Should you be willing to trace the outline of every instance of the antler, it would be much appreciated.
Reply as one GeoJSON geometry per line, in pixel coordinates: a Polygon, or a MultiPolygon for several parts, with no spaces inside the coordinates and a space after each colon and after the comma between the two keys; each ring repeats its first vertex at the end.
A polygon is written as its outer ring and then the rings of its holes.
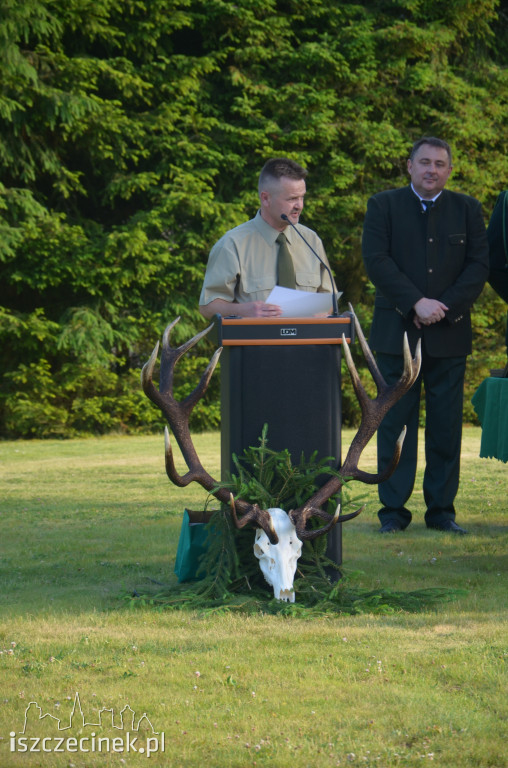
{"type": "MultiPolygon", "coordinates": [[[[328,532],[335,524],[345,522],[359,515],[363,507],[347,515],[340,515],[340,503],[332,516],[320,507],[340,491],[346,479],[355,479],[368,484],[380,483],[392,474],[398,463],[406,431],[405,426],[397,441],[392,459],[383,472],[371,474],[359,469],[358,464],[362,452],[378,428],[387,411],[408,391],[418,376],[421,363],[421,350],[419,341],[412,360],[406,334],[404,338],[404,369],[401,377],[394,385],[388,386],[378,368],[353,309],[349,304],[357,335],[370,372],[377,388],[377,395],[373,400],[369,398],[360,379],[344,335],[342,336],[344,353],[355,392],[359,402],[362,414],[360,427],[351,444],[339,476],[332,477],[300,508],[290,511],[289,515],[301,540],[313,539],[328,532]],[[326,521],[325,525],[317,529],[307,530],[305,525],[312,516],[326,521]]],[[[250,523],[262,527],[272,544],[279,543],[269,512],[242,500],[235,501],[227,489],[218,487],[218,483],[203,467],[194,447],[189,428],[189,418],[194,407],[205,394],[222,350],[216,349],[195,390],[181,402],[176,401],[173,394],[173,377],[176,364],[181,357],[212,329],[211,325],[177,348],[171,348],[169,335],[180,318],[176,318],[165,330],[162,343],[159,390],[155,388],[152,378],[159,351],[159,343],[140,373],[144,392],[164,414],[176,439],[189,471],[182,476],[176,471],[168,428],[165,429],[165,458],[168,477],[177,486],[184,487],[194,481],[223,503],[230,503],[233,521],[238,529],[250,523]],[[241,518],[237,517],[236,508],[243,514],[241,518]]]]}
{"type": "Polygon", "coordinates": [[[194,481],[222,502],[231,503],[232,517],[237,528],[242,528],[249,523],[255,524],[264,530],[272,544],[278,544],[278,538],[270,516],[267,511],[241,500],[236,501],[236,507],[231,494],[224,488],[218,488],[218,482],[203,468],[196,451],[189,431],[189,419],[193,409],[199,400],[204,396],[223,348],[216,350],[195,389],[181,402],[175,400],[173,393],[173,380],[175,366],[179,359],[211,330],[211,325],[177,348],[171,347],[170,342],[171,331],[179,320],[179,316],[166,328],[163,336],[160,369],[159,391],[155,388],[152,378],[159,351],[159,343],[157,343],[148,362],[144,366],[141,373],[142,386],[146,395],[163,413],[175,437],[188,468],[188,472],[182,476],[178,472],[175,466],[169,432],[165,427],[165,455],[166,471],[171,481],[179,487],[184,487],[194,481]],[[242,513],[242,517],[238,520],[236,508],[242,513]]]}
{"type": "Polygon", "coordinates": [[[334,524],[344,522],[355,517],[362,511],[363,507],[345,516],[340,516],[340,504],[333,516],[319,508],[341,490],[346,478],[358,480],[367,484],[376,484],[388,479],[398,464],[406,431],[404,427],[397,441],[392,459],[386,468],[381,472],[373,474],[360,470],[358,464],[362,452],[378,428],[387,412],[412,386],[419,374],[421,363],[421,344],[419,339],[414,358],[412,360],[406,333],[403,341],[404,370],[399,380],[391,386],[387,385],[381,374],[351,305],[349,305],[354,321],[357,335],[370,372],[377,388],[377,396],[373,399],[369,398],[360,379],[344,334],[342,346],[353,385],[362,413],[360,427],[351,444],[341,469],[340,477],[332,477],[301,507],[289,513],[300,539],[312,539],[329,531],[334,524]],[[314,516],[327,520],[327,524],[319,529],[306,530],[306,525],[309,518],[314,516]]]}

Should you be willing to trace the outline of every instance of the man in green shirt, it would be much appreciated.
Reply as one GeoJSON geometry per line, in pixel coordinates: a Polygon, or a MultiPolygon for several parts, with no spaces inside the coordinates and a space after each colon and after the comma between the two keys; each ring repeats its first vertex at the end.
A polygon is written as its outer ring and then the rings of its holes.
{"type": "Polygon", "coordinates": [[[265,302],[275,285],[281,284],[278,273],[278,259],[286,244],[290,254],[294,273],[294,286],[297,290],[331,293],[332,289],[328,273],[311,249],[315,251],[328,267],[328,263],[322,242],[314,231],[298,223],[303,208],[306,191],[306,170],[290,159],[274,158],[267,162],[260,173],[259,186],[260,209],[253,219],[240,225],[226,233],[213,247],[210,254],[199,303],[200,313],[209,320],[216,314],[263,318],[273,318],[281,315],[281,307],[265,302]],[[312,248],[310,248],[288,222],[295,226],[312,248]],[[280,233],[285,235],[287,243],[281,246],[280,233]],[[283,214],[288,220],[281,219],[283,214]]]}

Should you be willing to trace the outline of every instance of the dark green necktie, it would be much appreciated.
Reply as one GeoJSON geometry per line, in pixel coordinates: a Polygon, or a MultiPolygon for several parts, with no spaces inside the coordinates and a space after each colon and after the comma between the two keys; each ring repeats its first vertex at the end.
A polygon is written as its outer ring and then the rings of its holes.
{"type": "Polygon", "coordinates": [[[286,237],[284,233],[280,233],[277,238],[276,241],[279,245],[277,269],[278,278],[277,282],[279,286],[295,289],[296,287],[295,272],[291,254],[288,248],[286,237]]]}

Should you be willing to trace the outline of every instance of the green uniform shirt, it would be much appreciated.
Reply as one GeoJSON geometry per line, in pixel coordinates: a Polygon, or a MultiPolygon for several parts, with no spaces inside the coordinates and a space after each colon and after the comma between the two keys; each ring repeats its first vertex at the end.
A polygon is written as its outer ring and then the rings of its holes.
{"type": "MultiPolygon", "coordinates": [[[[256,217],[227,232],[213,247],[210,254],[200,298],[199,305],[207,305],[216,298],[239,303],[261,300],[266,300],[277,281],[278,231],[265,222],[258,211],[256,217]]],[[[294,263],[297,289],[312,292],[331,292],[330,280],[327,272],[305,243],[289,225],[284,231],[294,263]]],[[[327,265],[328,263],[322,242],[315,232],[308,228],[299,224],[298,229],[327,265]]]]}

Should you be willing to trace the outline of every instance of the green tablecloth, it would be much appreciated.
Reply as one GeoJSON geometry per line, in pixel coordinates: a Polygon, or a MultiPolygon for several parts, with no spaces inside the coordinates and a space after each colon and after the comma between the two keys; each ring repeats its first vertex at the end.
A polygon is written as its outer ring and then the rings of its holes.
{"type": "Polygon", "coordinates": [[[484,380],[472,397],[472,403],[482,426],[480,457],[491,458],[496,458],[504,462],[508,462],[508,379],[491,377],[484,380]]]}

